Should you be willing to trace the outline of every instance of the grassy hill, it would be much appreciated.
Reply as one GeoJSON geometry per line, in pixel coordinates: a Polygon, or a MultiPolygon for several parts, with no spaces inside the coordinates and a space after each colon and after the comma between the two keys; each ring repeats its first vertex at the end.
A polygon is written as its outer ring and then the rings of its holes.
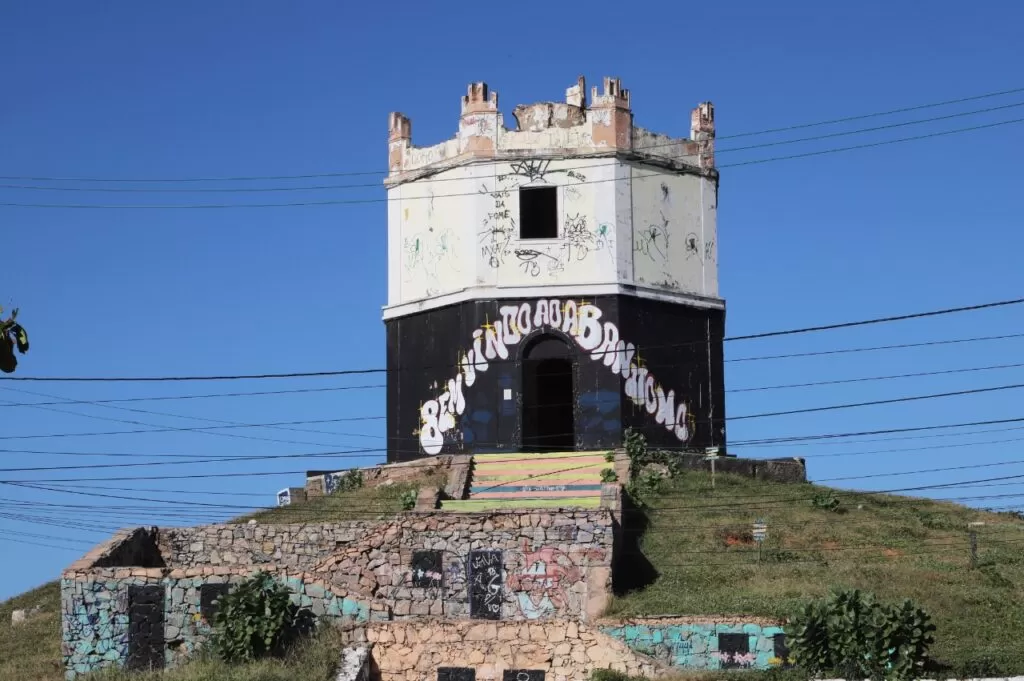
{"type": "MultiPolygon", "coordinates": [[[[849,493],[811,485],[783,485],[718,474],[714,491],[708,474],[688,473],[665,483],[646,514],[646,532],[633,534],[644,554],[630,556],[630,563],[641,567],[648,561],[654,582],[614,598],[609,616],[681,614],[745,614],[785,617],[806,599],[826,594],[831,587],[859,587],[887,599],[912,598],[932,614],[938,627],[933,656],[952,673],[982,675],[1024,674],[1024,655],[1016,635],[1024,626],[1024,521],[1014,516],[976,511],[957,505],[898,496],[849,493]],[[979,567],[971,569],[967,531],[968,522],[979,522],[979,567]],[[761,563],[751,534],[752,522],[759,517],[768,522],[768,539],[762,547],[761,563]],[[832,512],[811,504],[816,495],[824,506],[831,491],[841,504],[832,512]]],[[[0,680],[57,681],[63,678],[60,666],[59,590],[54,582],[0,604],[0,680]],[[39,606],[42,610],[17,628],[9,623],[12,609],[39,606]]],[[[284,660],[230,668],[213,661],[201,661],[161,675],[105,674],[104,679],[142,681],[284,681],[299,677],[315,681],[330,680],[339,649],[329,634],[284,660]]],[[[415,485],[396,485],[374,488],[366,487],[287,509],[276,509],[245,517],[266,523],[366,519],[368,510],[385,516],[401,510],[401,496],[415,485]]]]}
{"type": "Polygon", "coordinates": [[[675,613],[748,614],[786,618],[806,599],[826,595],[831,587],[861,588],[889,600],[912,599],[932,615],[938,629],[932,656],[954,670],[1024,674],[1024,654],[1017,635],[1024,627],[1024,522],[1017,516],[977,511],[953,504],[899,496],[849,493],[811,485],[783,485],[718,474],[714,491],[708,474],[689,473],[667,482],[648,510],[649,527],[638,542],[658,577],[650,586],[615,599],[608,615],[645,615],[675,613]],[[764,542],[760,565],[751,526],[758,517],[768,523],[768,539],[764,542]],[[978,568],[971,569],[967,523],[978,522],[978,568]],[[835,512],[813,506],[812,498],[824,502],[831,491],[841,503],[835,512]]]}

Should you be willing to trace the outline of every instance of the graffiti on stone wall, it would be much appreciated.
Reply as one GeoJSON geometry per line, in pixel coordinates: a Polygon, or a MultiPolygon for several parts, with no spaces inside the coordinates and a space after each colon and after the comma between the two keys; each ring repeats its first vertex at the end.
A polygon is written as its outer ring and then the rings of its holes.
{"type": "Polygon", "coordinates": [[[611,372],[620,374],[625,380],[624,392],[637,407],[642,407],[658,424],[662,425],[682,443],[688,442],[693,434],[693,420],[686,401],[677,401],[674,390],[666,390],[651,371],[642,365],[635,346],[620,338],[617,326],[609,321],[601,322],[602,310],[595,304],[570,300],[550,299],[509,305],[499,307],[501,319],[486,323],[473,331],[470,349],[460,353],[458,372],[441,387],[441,394],[421,404],[418,435],[423,451],[431,455],[440,454],[446,442],[458,441],[458,420],[467,408],[464,389],[475,384],[477,372],[486,372],[491,361],[505,361],[509,359],[509,347],[514,346],[534,330],[558,330],[571,337],[582,350],[590,353],[592,360],[602,362],[611,372]]]}
{"type": "Polygon", "coordinates": [[[511,669],[503,671],[502,681],[545,681],[545,670],[521,670],[511,669]]]}
{"type": "Polygon", "coordinates": [[[501,618],[501,606],[503,601],[504,585],[503,554],[497,550],[475,550],[469,554],[469,597],[471,618],[496,620],[501,618]]]}
{"type": "Polygon", "coordinates": [[[438,550],[413,551],[411,568],[413,586],[431,589],[440,589],[443,584],[443,552],[438,550]]]}
{"type": "Polygon", "coordinates": [[[787,656],[781,626],[754,624],[725,624],[690,622],[677,624],[629,624],[601,627],[604,633],[623,642],[633,650],[662,661],[673,667],[695,669],[748,668],[767,669],[773,657],[783,658],[787,656]]]}
{"type": "Polygon", "coordinates": [[[517,555],[509,576],[509,589],[513,594],[520,612],[527,619],[541,619],[556,616],[565,612],[567,608],[573,611],[579,610],[579,603],[570,604],[570,597],[578,596],[565,588],[582,579],[581,571],[565,553],[553,547],[543,547],[534,551],[524,539],[522,553],[517,555]]]}

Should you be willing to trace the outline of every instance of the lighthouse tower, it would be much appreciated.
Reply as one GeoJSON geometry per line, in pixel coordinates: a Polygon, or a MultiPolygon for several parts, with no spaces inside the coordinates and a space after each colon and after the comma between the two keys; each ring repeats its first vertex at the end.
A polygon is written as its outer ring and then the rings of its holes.
{"type": "Polygon", "coordinates": [[[387,423],[389,463],[446,453],[592,451],[622,446],[626,429],[642,432],[653,447],[699,450],[725,445],[723,351],[725,304],[718,289],[717,206],[718,175],[714,163],[714,109],[709,101],[692,110],[689,137],[676,138],[634,126],[630,93],[611,77],[589,95],[582,76],[561,101],[515,106],[510,125],[498,109],[498,95],[484,83],[472,83],[463,99],[456,137],[430,147],[413,146],[411,119],[400,113],[390,113],[388,195],[388,300],[383,312],[387,338],[387,423]]]}

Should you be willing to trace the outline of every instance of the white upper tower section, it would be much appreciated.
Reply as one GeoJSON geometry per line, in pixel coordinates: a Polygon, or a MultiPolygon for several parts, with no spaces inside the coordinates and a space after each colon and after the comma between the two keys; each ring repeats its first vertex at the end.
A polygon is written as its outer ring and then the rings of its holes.
{"type": "Polygon", "coordinates": [[[620,293],[715,308],[725,307],[718,290],[716,222],[718,175],[714,165],[714,109],[709,101],[692,110],[689,138],[673,138],[634,126],[629,94],[616,79],[605,77],[601,94],[595,86],[588,105],[584,78],[566,91],[566,101],[519,105],[512,111],[517,125],[506,129],[496,94],[484,83],[471,84],[462,102],[458,133],[454,138],[431,147],[413,147],[410,119],[400,113],[390,113],[388,196],[388,302],[383,315],[390,318],[470,299],[597,296],[620,293]]]}

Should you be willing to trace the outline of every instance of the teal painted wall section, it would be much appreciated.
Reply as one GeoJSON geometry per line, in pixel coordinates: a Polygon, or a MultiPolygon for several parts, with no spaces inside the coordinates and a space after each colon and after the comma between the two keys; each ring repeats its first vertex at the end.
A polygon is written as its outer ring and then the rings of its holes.
{"type": "Polygon", "coordinates": [[[689,669],[721,669],[730,664],[752,669],[768,669],[770,659],[776,656],[774,635],[784,633],[781,626],[764,626],[757,624],[722,624],[709,622],[705,623],[659,623],[643,624],[637,623],[600,627],[604,633],[623,642],[634,651],[653,657],[675,667],[689,669]],[[747,636],[749,653],[740,657],[724,655],[719,649],[719,634],[743,634],[747,636]]]}
{"type": "MultiPolygon", "coordinates": [[[[194,654],[210,635],[211,627],[202,617],[200,610],[201,588],[203,584],[243,581],[244,577],[226,577],[207,576],[163,579],[136,577],[119,579],[98,577],[88,580],[61,579],[62,618],[62,652],[67,680],[106,666],[122,666],[128,656],[128,586],[162,585],[164,589],[165,662],[168,667],[194,654]]],[[[370,610],[368,604],[336,595],[320,585],[306,583],[300,579],[290,577],[283,580],[290,590],[293,603],[312,612],[318,619],[349,619],[362,622],[379,618],[387,619],[387,613],[370,610]]]]}

